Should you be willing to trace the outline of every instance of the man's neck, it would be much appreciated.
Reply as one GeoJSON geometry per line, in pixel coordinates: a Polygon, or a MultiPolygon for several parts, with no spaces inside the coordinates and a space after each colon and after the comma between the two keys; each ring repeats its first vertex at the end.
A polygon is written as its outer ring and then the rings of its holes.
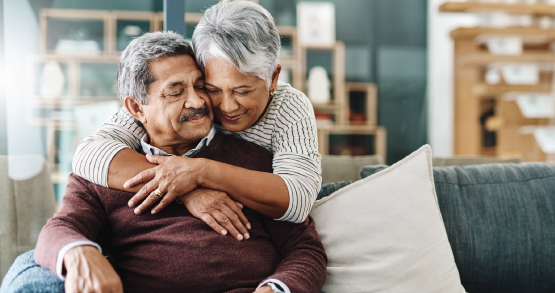
{"type": "Polygon", "coordinates": [[[158,143],[154,140],[151,139],[149,144],[163,151],[168,154],[172,155],[181,156],[185,155],[188,151],[194,148],[198,145],[201,140],[197,140],[189,142],[183,142],[175,145],[171,144],[158,143]]]}

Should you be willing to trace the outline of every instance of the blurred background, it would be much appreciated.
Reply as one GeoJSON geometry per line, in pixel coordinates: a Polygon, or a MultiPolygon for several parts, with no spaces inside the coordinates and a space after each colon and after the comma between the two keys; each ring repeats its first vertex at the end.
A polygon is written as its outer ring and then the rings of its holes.
{"type": "MultiPolygon", "coordinates": [[[[487,1],[403,0],[258,0],[274,17],[282,38],[281,79],[307,94],[313,103],[318,124],[319,151],[326,156],[374,157],[377,163],[393,164],[426,143],[431,144],[435,156],[444,159],[482,160],[553,161],[555,152],[555,97],[553,88],[555,56],[555,0],[491,0],[487,1]]],[[[116,67],[120,53],[132,39],[146,32],[162,30],[164,26],[164,2],[173,0],[31,0],[0,1],[0,176],[7,175],[8,181],[0,181],[0,195],[17,189],[14,179],[23,182],[41,173],[51,180],[35,192],[52,188],[57,202],[63,195],[76,145],[120,108],[115,86],[116,67]]],[[[178,14],[185,19],[184,37],[190,38],[204,10],[219,0],[184,0],[184,12],[178,14]]],[[[5,209],[18,206],[16,197],[5,209]]]]}
{"type": "MultiPolygon", "coordinates": [[[[325,1],[259,0],[259,4],[266,8],[274,17],[282,36],[282,65],[284,69],[280,78],[308,94],[310,81],[314,83],[312,97],[318,121],[320,150],[321,154],[358,156],[378,154],[383,162],[394,163],[428,141],[427,64],[427,4],[426,0],[371,0],[325,1]],[[303,33],[297,29],[297,22],[307,19],[303,33]],[[327,90],[327,95],[318,93],[318,88],[327,90]]],[[[132,39],[146,32],[163,30],[163,0],[24,0],[20,1],[3,1],[3,60],[4,64],[0,124],[1,142],[0,153],[12,156],[38,154],[46,158],[51,169],[57,200],[63,195],[67,176],[71,171],[71,161],[78,142],[91,133],[119,107],[114,81],[117,61],[121,52],[132,39]]],[[[204,10],[219,0],[185,1],[185,37],[190,38],[204,10]]]]}

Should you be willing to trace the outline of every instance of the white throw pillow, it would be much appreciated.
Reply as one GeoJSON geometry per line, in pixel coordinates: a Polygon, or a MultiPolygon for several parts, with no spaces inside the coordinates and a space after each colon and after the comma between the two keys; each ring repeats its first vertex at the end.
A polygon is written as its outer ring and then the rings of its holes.
{"type": "Polygon", "coordinates": [[[465,291],[462,285],[438,206],[434,185],[431,158],[431,146],[426,145],[387,169],[352,184],[317,202],[311,212],[328,257],[328,273],[323,292],[395,292],[460,293],[465,291]]]}

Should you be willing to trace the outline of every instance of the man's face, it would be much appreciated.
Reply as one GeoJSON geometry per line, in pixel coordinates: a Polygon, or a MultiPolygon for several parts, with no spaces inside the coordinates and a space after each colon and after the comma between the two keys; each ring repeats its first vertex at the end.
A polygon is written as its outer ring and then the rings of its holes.
{"type": "Polygon", "coordinates": [[[141,105],[144,115],[144,120],[143,124],[150,138],[150,144],[159,147],[170,147],[195,142],[209,134],[213,119],[212,106],[204,88],[204,78],[195,61],[189,55],[178,55],[180,56],[167,57],[151,62],[150,68],[156,80],[148,86],[148,105],[141,105]]]}

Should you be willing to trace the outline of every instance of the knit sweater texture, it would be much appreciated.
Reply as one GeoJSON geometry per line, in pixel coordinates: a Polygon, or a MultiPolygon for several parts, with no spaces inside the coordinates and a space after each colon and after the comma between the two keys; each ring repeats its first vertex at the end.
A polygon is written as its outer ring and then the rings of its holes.
{"type": "MultiPolygon", "coordinates": [[[[327,258],[311,217],[301,224],[279,221],[261,215],[245,206],[242,210],[251,224],[250,239],[239,241],[228,235],[223,236],[213,231],[207,224],[191,215],[184,206],[174,202],[156,215],[146,213],[136,216],[126,203],[135,194],[102,187],[71,174],[60,211],[51,218],[40,233],[35,253],[35,260],[39,265],[54,271],[58,252],[63,246],[74,241],[89,240],[98,243],[123,282],[125,292],[253,292],[259,284],[268,279],[277,279],[285,283],[292,292],[319,292],[325,283],[327,258]]],[[[193,157],[209,159],[261,172],[272,172],[272,154],[262,147],[238,138],[218,132],[210,144],[193,157]]]]}

